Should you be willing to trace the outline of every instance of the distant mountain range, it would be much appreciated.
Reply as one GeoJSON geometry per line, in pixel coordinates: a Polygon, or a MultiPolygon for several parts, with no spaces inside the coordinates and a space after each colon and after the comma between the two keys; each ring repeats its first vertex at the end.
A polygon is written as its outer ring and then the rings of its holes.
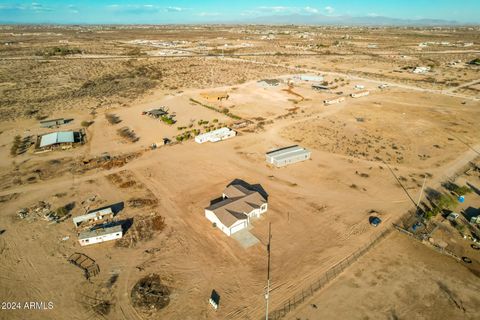
{"type": "MultiPolygon", "coordinates": [[[[480,25],[477,23],[460,23],[456,21],[436,19],[403,19],[380,16],[350,16],[346,15],[336,16],[330,16],[319,14],[289,14],[279,15],[261,16],[250,18],[246,18],[231,20],[225,20],[221,17],[212,17],[210,21],[186,22],[178,24],[250,24],[273,25],[314,25],[337,26],[417,26],[421,27],[436,26],[450,26],[473,25],[480,25]]],[[[0,21],[0,24],[49,24],[53,25],[58,24],[77,24],[81,25],[86,23],[79,22],[59,23],[52,22],[36,23],[6,21],[0,21]]],[[[155,24],[164,25],[160,20],[158,23],[137,23],[142,25],[155,24]]],[[[176,24],[171,22],[166,24],[176,24]]],[[[107,25],[112,23],[105,22],[107,25]]],[[[103,23],[96,23],[100,25],[103,23]]],[[[125,25],[129,25],[127,22],[125,25]]]]}
{"type": "Polygon", "coordinates": [[[454,21],[435,19],[401,19],[378,16],[357,17],[351,16],[329,16],[318,14],[310,14],[306,15],[298,14],[291,14],[289,15],[277,15],[257,17],[243,21],[243,23],[262,24],[284,24],[307,25],[319,25],[370,26],[432,26],[455,25],[459,25],[458,21],[454,21]]]}

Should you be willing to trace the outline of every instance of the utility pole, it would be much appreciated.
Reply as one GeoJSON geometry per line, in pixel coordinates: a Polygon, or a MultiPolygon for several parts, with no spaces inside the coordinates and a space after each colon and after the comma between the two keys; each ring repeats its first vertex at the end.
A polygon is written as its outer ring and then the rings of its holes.
{"type": "Polygon", "coordinates": [[[425,175],[421,191],[420,192],[419,198],[417,202],[416,211],[417,212],[418,212],[418,208],[422,197],[425,184],[427,176],[425,175]]]}
{"type": "Polygon", "coordinates": [[[265,319],[268,320],[269,308],[269,302],[270,282],[270,261],[271,241],[271,222],[269,222],[269,231],[267,247],[268,262],[267,265],[267,284],[265,297],[266,301],[266,310],[265,319]]]}

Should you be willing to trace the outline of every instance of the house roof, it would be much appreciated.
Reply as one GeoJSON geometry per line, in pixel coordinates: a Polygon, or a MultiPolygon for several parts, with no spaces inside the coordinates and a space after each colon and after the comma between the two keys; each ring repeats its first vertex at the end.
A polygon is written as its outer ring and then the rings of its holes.
{"type": "Polygon", "coordinates": [[[255,192],[250,190],[249,190],[242,186],[237,184],[238,185],[233,184],[231,185],[229,185],[223,192],[226,197],[229,198],[241,197],[249,194],[255,192]]]}
{"type": "Polygon", "coordinates": [[[247,214],[253,210],[258,209],[263,204],[267,202],[261,194],[255,191],[249,190],[242,186],[237,184],[229,185],[224,191],[224,194],[227,198],[206,208],[208,210],[213,211],[222,224],[223,224],[227,227],[231,227],[235,223],[240,220],[247,220],[247,214]]]}
{"type": "Polygon", "coordinates": [[[145,113],[148,113],[146,114],[157,116],[157,115],[162,116],[160,115],[165,115],[168,113],[164,110],[160,109],[149,109],[151,110],[146,110],[145,113]]]}
{"type": "Polygon", "coordinates": [[[66,132],[56,132],[48,134],[41,136],[40,147],[43,147],[53,145],[59,143],[73,143],[74,141],[74,134],[71,130],[66,132]]]}

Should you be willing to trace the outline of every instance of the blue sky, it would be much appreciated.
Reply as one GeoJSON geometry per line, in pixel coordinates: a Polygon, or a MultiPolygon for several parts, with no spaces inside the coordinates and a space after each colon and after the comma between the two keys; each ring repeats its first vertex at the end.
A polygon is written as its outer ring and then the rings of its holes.
{"type": "Polygon", "coordinates": [[[252,0],[222,1],[206,0],[202,1],[186,0],[159,1],[143,0],[134,1],[130,0],[61,0],[7,1],[0,0],[0,22],[37,23],[118,23],[122,24],[137,23],[209,23],[233,21],[242,21],[246,19],[263,16],[297,14],[311,15],[313,14],[363,16],[383,16],[395,18],[418,19],[427,18],[453,20],[463,23],[480,23],[480,0],[378,0],[355,0],[307,1],[300,0],[294,1],[272,1],[252,0]]]}

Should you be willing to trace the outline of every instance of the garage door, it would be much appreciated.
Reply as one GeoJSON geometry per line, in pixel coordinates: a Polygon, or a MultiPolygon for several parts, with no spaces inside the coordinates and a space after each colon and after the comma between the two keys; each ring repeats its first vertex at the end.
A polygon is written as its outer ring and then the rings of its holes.
{"type": "Polygon", "coordinates": [[[246,222],[240,224],[236,226],[235,226],[230,230],[232,235],[233,233],[234,235],[234,233],[239,231],[245,228],[246,226],[246,222]]]}

